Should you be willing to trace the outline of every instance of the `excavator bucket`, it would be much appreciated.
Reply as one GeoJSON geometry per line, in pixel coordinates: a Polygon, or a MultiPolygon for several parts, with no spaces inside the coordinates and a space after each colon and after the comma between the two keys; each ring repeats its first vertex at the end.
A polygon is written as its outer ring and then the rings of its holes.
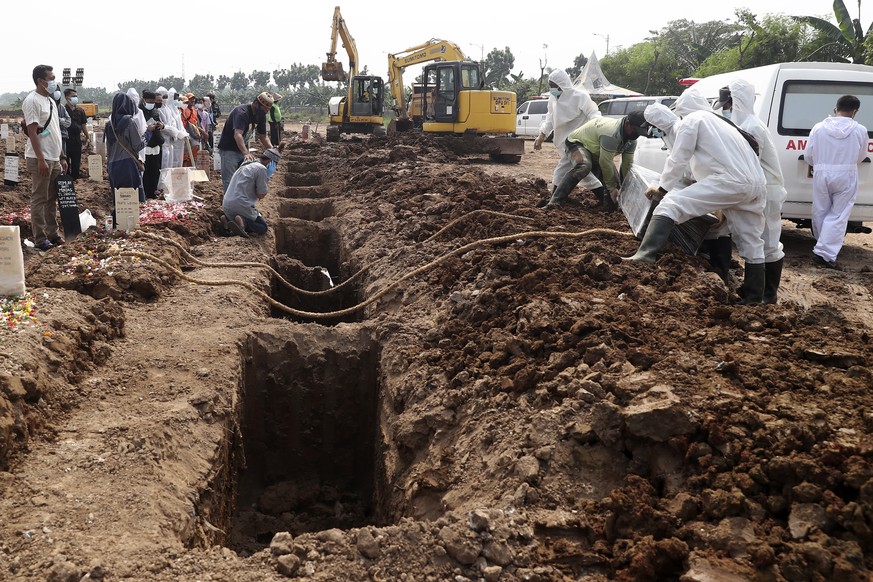
{"type": "Polygon", "coordinates": [[[346,81],[347,77],[341,62],[325,62],[322,64],[321,75],[323,80],[328,81],[346,81]]]}

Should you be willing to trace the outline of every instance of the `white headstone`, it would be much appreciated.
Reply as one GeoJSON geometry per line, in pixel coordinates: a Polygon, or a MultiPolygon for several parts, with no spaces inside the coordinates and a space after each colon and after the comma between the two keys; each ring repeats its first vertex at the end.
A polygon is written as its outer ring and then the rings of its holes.
{"type": "Polygon", "coordinates": [[[115,190],[116,229],[129,232],[135,230],[139,227],[140,207],[138,190],[133,188],[120,188],[115,190]]]}
{"type": "Polygon", "coordinates": [[[19,226],[0,226],[0,295],[13,296],[24,296],[26,290],[24,266],[19,226]]]}
{"type": "Polygon", "coordinates": [[[15,134],[10,133],[5,137],[6,145],[6,153],[16,153],[16,145],[15,134]]]}
{"type": "Polygon", "coordinates": [[[7,123],[2,123],[4,124],[0,124],[0,139],[6,139],[9,133],[9,127],[7,123]]]}
{"type": "Polygon", "coordinates": [[[90,181],[103,182],[103,166],[102,157],[98,154],[92,154],[88,156],[88,165],[89,177],[90,181]]]}
{"type": "Polygon", "coordinates": [[[19,159],[18,155],[6,155],[4,169],[4,183],[19,183],[19,159]]]}
{"type": "Polygon", "coordinates": [[[220,156],[216,151],[216,153],[213,157],[213,167],[212,169],[217,172],[221,172],[221,160],[220,156]]]}

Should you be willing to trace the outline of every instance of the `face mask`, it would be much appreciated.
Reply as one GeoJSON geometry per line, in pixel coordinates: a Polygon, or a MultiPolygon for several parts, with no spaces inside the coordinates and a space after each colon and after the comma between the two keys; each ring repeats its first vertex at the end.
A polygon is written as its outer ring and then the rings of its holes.
{"type": "Polygon", "coordinates": [[[204,108],[203,104],[197,104],[194,106],[198,109],[202,110],[204,108]]]}
{"type": "Polygon", "coordinates": [[[55,100],[55,101],[59,101],[61,96],[61,92],[59,90],[55,90],[52,95],[55,100]]]}
{"type": "Polygon", "coordinates": [[[665,132],[661,130],[656,127],[652,126],[649,131],[649,135],[654,138],[661,138],[665,136],[665,132]]]}
{"type": "Polygon", "coordinates": [[[144,103],[144,108],[149,111],[154,109],[155,105],[154,103],[144,103]]]}
{"type": "Polygon", "coordinates": [[[723,109],[722,112],[721,111],[723,117],[730,120],[731,118],[732,110],[728,109],[723,109]]]}
{"type": "Polygon", "coordinates": [[[46,89],[49,94],[53,93],[57,90],[58,86],[58,84],[56,80],[52,80],[47,82],[47,86],[46,89]]]}
{"type": "Polygon", "coordinates": [[[161,101],[157,101],[157,102],[153,104],[155,108],[161,108],[163,104],[161,101]]]}
{"type": "Polygon", "coordinates": [[[70,103],[73,105],[77,105],[79,101],[78,97],[71,97],[70,99],[70,103]]]}
{"type": "Polygon", "coordinates": [[[562,90],[559,88],[551,88],[550,90],[550,94],[555,97],[557,98],[558,97],[562,94],[562,90]]]}
{"type": "Polygon", "coordinates": [[[266,176],[268,180],[269,180],[276,170],[277,164],[275,161],[270,161],[268,165],[266,167],[266,176]]]}

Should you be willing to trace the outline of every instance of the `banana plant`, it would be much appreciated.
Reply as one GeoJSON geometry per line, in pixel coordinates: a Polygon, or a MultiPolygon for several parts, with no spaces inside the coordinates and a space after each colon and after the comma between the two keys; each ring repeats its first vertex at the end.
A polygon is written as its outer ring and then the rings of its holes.
{"type": "Polygon", "coordinates": [[[845,61],[851,60],[854,64],[866,64],[867,52],[865,44],[873,31],[873,23],[864,33],[860,21],[860,10],[861,0],[858,0],[858,8],[859,18],[852,19],[842,0],[834,0],[833,9],[837,25],[817,17],[811,16],[792,16],[794,20],[808,25],[818,31],[826,43],[816,51],[829,47],[837,46],[845,61]]]}

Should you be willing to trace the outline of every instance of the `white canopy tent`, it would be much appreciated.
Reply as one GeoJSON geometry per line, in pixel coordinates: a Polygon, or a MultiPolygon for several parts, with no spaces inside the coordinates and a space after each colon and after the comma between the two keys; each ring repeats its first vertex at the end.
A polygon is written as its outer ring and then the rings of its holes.
{"type": "Polygon", "coordinates": [[[575,87],[583,89],[587,91],[593,99],[607,99],[621,97],[639,96],[643,94],[609,83],[600,67],[598,59],[593,51],[590,57],[577,78],[574,82],[575,87]]]}

